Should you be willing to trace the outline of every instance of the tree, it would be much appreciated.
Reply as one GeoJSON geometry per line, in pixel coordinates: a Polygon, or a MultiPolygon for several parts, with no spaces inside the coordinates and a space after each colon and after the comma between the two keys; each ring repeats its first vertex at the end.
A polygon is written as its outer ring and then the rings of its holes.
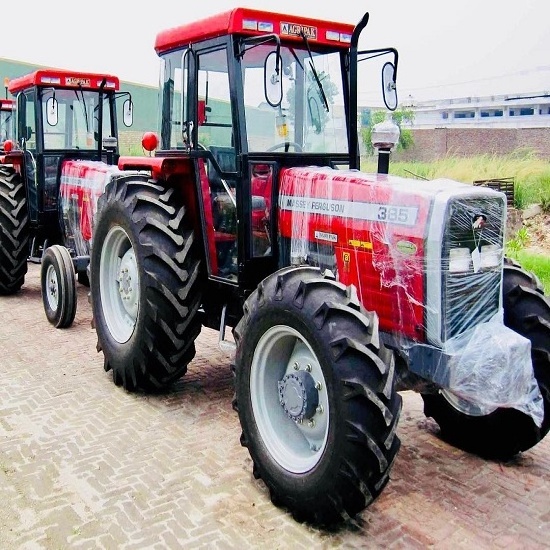
{"type": "MultiPolygon", "coordinates": [[[[314,127],[316,133],[321,133],[322,129],[329,117],[325,107],[321,92],[312,72],[308,72],[307,77],[306,93],[307,109],[308,124],[314,127]]],[[[331,80],[329,74],[324,71],[319,71],[318,76],[319,80],[323,88],[324,94],[329,105],[334,105],[334,97],[339,94],[338,88],[331,80]]],[[[295,117],[295,95],[296,91],[294,80],[287,92],[286,97],[289,107],[289,119],[293,121],[295,117]]]]}
{"type": "MultiPolygon", "coordinates": [[[[414,144],[414,140],[411,129],[403,128],[403,123],[408,122],[412,122],[414,119],[414,112],[410,109],[400,108],[392,113],[393,121],[400,127],[400,137],[396,148],[397,150],[406,149],[410,147],[414,144]]],[[[387,113],[386,111],[376,111],[371,115],[370,124],[366,127],[360,129],[361,135],[365,150],[369,154],[374,154],[375,152],[371,142],[372,129],[374,125],[384,120],[387,113]]]]}

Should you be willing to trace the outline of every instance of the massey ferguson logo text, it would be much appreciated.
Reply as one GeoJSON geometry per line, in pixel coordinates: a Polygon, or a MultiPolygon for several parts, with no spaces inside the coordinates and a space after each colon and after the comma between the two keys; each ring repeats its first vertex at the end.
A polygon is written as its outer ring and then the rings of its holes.
{"type": "Polygon", "coordinates": [[[85,78],[71,77],[67,77],[65,81],[67,86],[90,86],[90,79],[85,78]]]}
{"type": "Polygon", "coordinates": [[[317,39],[317,31],[316,27],[303,25],[294,23],[282,22],[281,25],[281,34],[284,35],[297,36],[301,36],[302,31],[308,39],[317,39]]]}
{"type": "Polygon", "coordinates": [[[385,204],[358,202],[344,200],[298,197],[281,194],[279,198],[279,206],[283,211],[298,212],[306,214],[324,214],[342,218],[345,217],[354,219],[367,220],[386,224],[412,226],[416,223],[418,212],[418,206],[408,206],[385,204]]]}

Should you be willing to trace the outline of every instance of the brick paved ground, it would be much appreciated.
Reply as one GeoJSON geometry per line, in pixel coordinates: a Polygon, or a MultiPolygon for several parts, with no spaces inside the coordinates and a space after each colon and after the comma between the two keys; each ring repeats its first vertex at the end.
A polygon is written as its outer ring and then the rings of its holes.
{"type": "Polygon", "coordinates": [[[216,333],[205,330],[197,342],[198,353],[187,374],[170,393],[159,396],[134,395],[117,388],[103,369],[102,355],[95,352],[95,332],[90,328],[91,314],[84,287],[80,287],[76,322],[70,329],[57,330],[47,323],[42,307],[39,284],[39,266],[31,265],[25,288],[17,296],[0,298],[0,361],[3,377],[0,386],[0,549],[104,548],[108,549],[177,548],[364,548],[511,549],[550,548],[550,437],[511,464],[487,462],[450,447],[437,437],[436,425],[423,417],[420,396],[404,392],[404,407],[399,433],[403,443],[389,484],[382,496],[353,522],[334,533],[326,533],[295,522],[288,514],[272,505],[261,482],[253,480],[248,452],[238,444],[240,432],[237,415],[231,409],[232,390],[228,359],[218,350],[216,333]]]}

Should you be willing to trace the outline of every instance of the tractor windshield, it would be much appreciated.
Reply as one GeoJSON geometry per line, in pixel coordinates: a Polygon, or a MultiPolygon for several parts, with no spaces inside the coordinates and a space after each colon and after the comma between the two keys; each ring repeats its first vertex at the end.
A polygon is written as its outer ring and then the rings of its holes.
{"type": "Polygon", "coordinates": [[[243,145],[250,152],[278,151],[285,152],[348,153],[348,146],[342,64],[343,54],[325,49],[323,53],[308,50],[306,43],[295,42],[291,45],[281,45],[278,63],[273,63],[277,52],[276,43],[272,40],[262,44],[245,44],[240,53],[228,52],[225,44],[193,54],[190,49],[173,51],[161,56],[160,130],[161,149],[183,149],[189,147],[216,145],[235,147],[235,125],[244,122],[246,141],[243,145]],[[197,112],[196,119],[187,111],[189,97],[195,93],[187,89],[187,84],[191,79],[189,63],[196,65],[197,112]],[[282,92],[282,102],[272,102],[266,89],[266,78],[278,88],[278,100],[282,92]],[[237,64],[239,71],[230,70],[232,62],[237,64]],[[272,68],[277,65],[278,74],[272,74],[272,68]],[[239,113],[234,112],[235,103],[239,106],[239,113]],[[234,89],[239,100],[231,97],[234,89]]]}
{"type": "Polygon", "coordinates": [[[99,146],[99,141],[102,137],[111,135],[111,113],[109,106],[108,95],[101,94],[97,91],[93,91],[77,89],[63,89],[59,90],[45,89],[42,95],[42,104],[44,135],[44,149],[64,149],[97,150],[99,146]],[[52,97],[56,98],[58,115],[53,124],[48,115],[48,108],[47,103],[52,97]],[[99,136],[100,120],[103,116],[101,127],[103,136],[99,136]],[[103,102],[102,109],[99,101],[103,102]]]}
{"type": "Polygon", "coordinates": [[[267,80],[272,81],[282,80],[282,104],[275,106],[271,105],[264,91],[264,73],[265,61],[270,54],[275,55],[274,45],[266,44],[246,50],[242,62],[245,113],[249,151],[283,150],[322,153],[346,153],[348,148],[340,53],[326,53],[318,54],[294,47],[281,47],[280,54],[279,74],[267,74],[267,80]]]}

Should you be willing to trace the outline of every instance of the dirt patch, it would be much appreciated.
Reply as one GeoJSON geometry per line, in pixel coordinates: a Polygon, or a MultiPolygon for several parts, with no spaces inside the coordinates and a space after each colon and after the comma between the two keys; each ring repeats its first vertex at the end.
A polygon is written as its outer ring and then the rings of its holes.
{"type": "Polygon", "coordinates": [[[550,213],[541,213],[523,221],[523,226],[527,231],[527,239],[526,248],[540,254],[546,255],[550,257],[550,213]]]}

